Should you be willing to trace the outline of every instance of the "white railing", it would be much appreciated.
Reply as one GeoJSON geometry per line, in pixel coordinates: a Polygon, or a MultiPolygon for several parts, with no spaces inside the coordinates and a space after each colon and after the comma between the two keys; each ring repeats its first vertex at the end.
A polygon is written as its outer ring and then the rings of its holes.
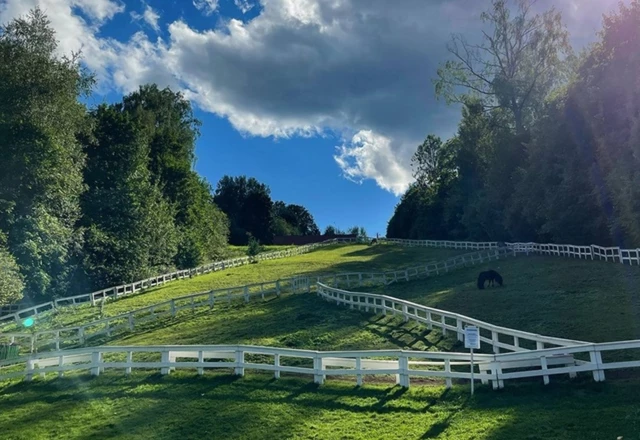
{"type": "MultiPolygon", "coordinates": [[[[207,345],[169,346],[104,346],[35,354],[0,362],[0,380],[21,377],[30,382],[36,374],[44,377],[48,373],[56,373],[60,376],[69,371],[88,372],[96,377],[107,369],[129,374],[134,370],[158,370],[165,376],[175,369],[194,370],[201,376],[206,369],[227,369],[242,377],[247,370],[272,372],[277,379],[283,373],[312,376],[315,383],[322,384],[327,377],[355,376],[357,385],[361,385],[365,377],[395,375],[396,383],[404,387],[410,387],[410,377],[426,377],[444,379],[448,388],[454,380],[471,381],[471,363],[469,353],[458,353],[402,350],[320,351],[244,345],[207,345]]],[[[595,381],[604,381],[606,370],[623,370],[640,367],[640,361],[603,361],[603,354],[614,351],[640,350],[640,341],[625,341],[613,343],[590,344],[550,349],[498,354],[474,354],[474,378],[484,383],[491,381],[494,389],[504,387],[504,381],[526,378],[542,377],[545,385],[553,375],[569,375],[572,379],[579,373],[591,373],[595,381]]]]}
{"type": "Polygon", "coordinates": [[[389,296],[367,293],[346,291],[318,283],[316,291],[319,297],[339,305],[346,305],[353,309],[376,313],[389,314],[402,317],[405,322],[413,321],[426,325],[428,329],[439,328],[445,336],[450,332],[454,333],[459,341],[463,340],[465,326],[470,325],[478,327],[480,332],[480,341],[490,346],[494,353],[500,353],[500,349],[512,351],[521,351],[533,349],[541,350],[548,346],[558,346],[562,347],[588,344],[588,342],[567,339],[547,336],[502,327],[459,314],[429,307],[419,304],[389,296]]]}
{"type": "Polygon", "coordinates": [[[169,282],[252,263],[253,261],[271,260],[298,255],[309,252],[317,248],[333,244],[354,242],[355,239],[331,239],[321,243],[317,243],[284,250],[259,254],[254,257],[241,257],[208,264],[192,269],[181,270],[149,278],[131,283],[100,290],[91,293],[61,298],[44,303],[16,310],[16,305],[10,305],[0,309],[8,312],[0,317],[0,325],[9,322],[19,322],[25,317],[39,314],[59,307],[76,305],[89,302],[93,305],[107,298],[118,298],[140,292],[149,288],[161,286],[169,282]]]}
{"type": "Polygon", "coordinates": [[[35,352],[47,349],[52,350],[58,350],[62,348],[70,348],[85,344],[92,339],[102,336],[112,337],[133,331],[141,325],[156,320],[175,317],[182,311],[186,310],[194,312],[198,309],[212,309],[216,304],[227,303],[238,300],[247,302],[256,297],[263,299],[270,296],[279,296],[283,293],[292,292],[310,291],[309,278],[292,278],[208,291],[182,296],[117,315],[97,320],[76,326],[30,332],[14,332],[0,333],[0,341],[13,344],[29,347],[31,352],[35,352]]]}
{"type": "MultiPolygon", "coordinates": [[[[640,249],[623,249],[619,247],[604,247],[596,245],[547,244],[543,244],[531,242],[522,243],[520,242],[512,243],[505,241],[504,246],[518,253],[534,253],[544,255],[550,255],[589,259],[593,260],[596,259],[615,262],[632,265],[640,265],[640,249]]],[[[469,242],[453,241],[431,240],[415,240],[403,239],[385,238],[378,241],[389,243],[408,246],[420,246],[446,248],[461,249],[491,249],[500,247],[500,242],[469,242]]]]}
{"type": "MultiPolygon", "coordinates": [[[[154,304],[118,315],[89,322],[82,325],[28,332],[0,332],[0,341],[19,344],[30,347],[31,352],[52,349],[69,348],[84,344],[90,339],[104,335],[113,336],[133,331],[137,324],[176,315],[180,310],[188,309],[193,311],[197,308],[204,307],[212,308],[216,301],[222,300],[230,303],[233,299],[240,299],[248,302],[252,296],[278,295],[282,292],[311,292],[311,276],[299,275],[292,278],[195,293],[174,298],[170,300],[154,304]]],[[[445,273],[457,268],[502,258],[512,255],[510,251],[505,249],[493,249],[455,256],[439,262],[428,262],[422,265],[399,270],[375,273],[368,272],[328,274],[313,277],[317,282],[332,283],[334,287],[345,286],[349,288],[353,286],[382,285],[445,273]]]]}

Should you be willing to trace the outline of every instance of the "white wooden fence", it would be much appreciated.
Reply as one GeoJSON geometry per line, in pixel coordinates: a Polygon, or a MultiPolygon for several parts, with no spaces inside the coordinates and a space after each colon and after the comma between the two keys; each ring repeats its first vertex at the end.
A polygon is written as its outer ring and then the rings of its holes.
{"type": "MultiPolygon", "coordinates": [[[[506,241],[503,245],[517,253],[549,255],[602,260],[632,265],[640,265],[640,249],[623,249],[619,247],[604,247],[596,245],[547,244],[543,244],[531,242],[522,243],[520,242],[512,243],[506,241]]],[[[431,240],[416,240],[389,238],[378,239],[380,242],[408,246],[420,246],[441,248],[464,249],[493,249],[501,247],[499,242],[473,242],[453,241],[431,240]]]]}
{"type": "MultiPolygon", "coordinates": [[[[234,300],[249,302],[250,298],[259,296],[263,299],[267,296],[290,292],[310,292],[313,286],[311,277],[303,274],[292,278],[220,289],[186,295],[130,311],[126,313],[89,322],[79,326],[71,326],[54,329],[25,332],[0,332],[0,342],[16,343],[30,348],[30,352],[74,347],[85,344],[91,339],[106,335],[110,337],[133,331],[139,324],[168,317],[175,317],[178,312],[186,309],[194,311],[199,308],[212,309],[215,303],[222,301],[230,303],[234,300]]],[[[386,285],[396,282],[437,275],[459,268],[514,255],[507,249],[491,249],[455,256],[439,262],[430,262],[405,269],[377,273],[371,272],[326,274],[313,277],[316,282],[332,283],[334,287],[345,286],[349,288],[376,285],[386,285]]]]}
{"type": "Polygon", "coordinates": [[[19,322],[27,316],[36,316],[41,313],[57,308],[67,306],[72,306],[84,303],[94,304],[108,298],[118,298],[140,292],[149,288],[161,286],[169,282],[252,263],[253,261],[271,260],[298,255],[309,252],[317,248],[333,244],[354,242],[355,239],[341,239],[331,239],[324,242],[307,245],[284,250],[259,254],[254,257],[241,257],[208,264],[191,269],[181,270],[149,278],[131,283],[100,290],[91,293],[61,298],[33,306],[26,306],[22,308],[18,305],[11,305],[0,308],[0,325],[9,322],[19,322]]]}
{"type": "Polygon", "coordinates": [[[216,304],[225,303],[229,304],[235,301],[249,302],[253,298],[259,298],[264,299],[270,296],[279,296],[283,293],[292,292],[310,291],[309,277],[292,278],[208,291],[182,296],[114,316],[104,318],[76,326],[30,332],[9,332],[0,334],[0,342],[14,343],[24,347],[29,347],[31,352],[46,350],[59,350],[63,348],[72,348],[86,343],[92,339],[103,336],[112,337],[135,331],[139,326],[149,322],[176,316],[184,310],[194,313],[199,309],[212,309],[216,304]]]}
{"type": "Polygon", "coordinates": [[[363,310],[367,312],[389,314],[402,317],[405,322],[413,321],[426,325],[428,329],[439,328],[445,336],[450,332],[456,334],[458,341],[463,341],[464,327],[468,325],[478,326],[480,334],[480,342],[489,345],[494,353],[500,353],[500,349],[511,351],[521,351],[533,349],[544,349],[548,346],[561,347],[588,344],[587,342],[547,336],[506,328],[481,321],[467,316],[434,308],[389,296],[368,293],[348,291],[318,283],[316,291],[319,297],[339,305],[345,305],[353,309],[363,310]]]}
{"type": "MultiPolygon", "coordinates": [[[[206,369],[226,369],[242,377],[246,370],[272,372],[277,379],[283,373],[312,376],[315,383],[321,384],[329,377],[355,377],[357,385],[361,385],[366,377],[395,375],[396,383],[404,387],[410,387],[410,377],[444,379],[448,388],[454,380],[471,381],[471,363],[469,353],[458,353],[402,350],[321,351],[240,345],[205,345],[169,346],[101,346],[35,354],[27,357],[0,362],[0,381],[20,377],[30,382],[34,376],[55,373],[60,376],[69,371],[88,372],[96,377],[107,369],[129,374],[134,370],[158,370],[165,376],[175,369],[192,370],[202,375],[206,369]]],[[[604,381],[606,370],[624,370],[640,367],[640,361],[604,361],[606,352],[640,350],[640,340],[598,344],[585,344],[569,347],[498,354],[474,354],[474,378],[484,383],[491,382],[494,389],[504,387],[505,381],[527,378],[543,377],[543,384],[549,384],[551,376],[566,375],[573,378],[579,373],[591,373],[595,381],[604,381]]]]}

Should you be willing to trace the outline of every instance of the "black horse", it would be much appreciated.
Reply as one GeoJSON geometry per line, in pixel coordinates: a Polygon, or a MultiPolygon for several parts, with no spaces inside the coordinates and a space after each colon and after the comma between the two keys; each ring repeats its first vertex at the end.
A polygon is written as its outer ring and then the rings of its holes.
{"type": "Polygon", "coordinates": [[[497,272],[493,270],[488,270],[490,271],[485,271],[480,273],[478,277],[477,283],[478,289],[484,289],[485,282],[489,280],[489,286],[493,286],[495,280],[501,287],[503,284],[503,279],[501,275],[497,272]]]}

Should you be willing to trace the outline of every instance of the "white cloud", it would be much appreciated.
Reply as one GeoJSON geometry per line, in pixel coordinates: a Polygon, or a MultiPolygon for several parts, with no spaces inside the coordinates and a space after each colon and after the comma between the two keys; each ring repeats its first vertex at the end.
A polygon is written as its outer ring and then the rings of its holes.
{"type": "Polygon", "coordinates": [[[133,10],[130,14],[132,19],[138,21],[142,20],[148,24],[154,31],[159,32],[160,29],[158,21],[159,21],[160,17],[159,13],[153,9],[149,4],[143,3],[145,7],[144,11],[141,15],[133,10]]]}
{"type": "Polygon", "coordinates": [[[234,3],[239,10],[244,14],[245,14],[251,10],[251,9],[256,5],[247,0],[234,0],[234,3]]]}
{"type": "Polygon", "coordinates": [[[193,4],[198,10],[202,12],[208,16],[216,12],[219,6],[219,0],[193,0],[193,4]]]}
{"type": "Polygon", "coordinates": [[[397,153],[404,148],[394,145],[392,140],[366,129],[355,134],[348,145],[344,144],[336,148],[338,153],[334,158],[342,170],[345,177],[357,183],[361,182],[365,179],[374,179],[381,188],[391,192],[397,196],[401,195],[413,180],[411,173],[406,166],[406,157],[402,157],[397,153]]]}
{"type": "MultiPolygon", "coordinates": [[[[406,0],[391,8],[387,0],[260,0],[260,14],[245,23],[234,19],[224,21],[220,27],[200,32],[181,20],[168,23],[169,39],[151,39],[141,31],[129,36],[119,36],[118,41],[100,36],[101,25],[125,9],[118,0],[0,0],[0,23],[22,15],[37,4],[45,10],[57,32],[61,53],[82,48],[87,66],[97,73],[101,86],[126,93],[149,81],[183,90],[186,96],[202,109],[228,119],[236,129],[247,135],[269,137],[314,136],[330,132],[351,140],[339,146],[335,158],[345,177],[358,181],[374,179],[379,186],[396,194],[402,193],[411,180],[410,155],[429,132],[446,137],[453,133],[459,117],[459,110],[435,101],[431,81],[438,63],[446,56],[445,46],[451,32],[461,30],[472,35],[478,35],[478,16],[486,2],[406,0]]],[[[571,31],[586,22],[591,29],[601,13],[592,8],[587,20],[584,9],[572,8],[579,0],[562,0],[571,31]]],[[[209,15],[218,10],[218,0],[193,0],[195,7],[209,15]]],[[[157,30],[159,15],[149,7],[139,16],[157,30]]],[[[598,2],[601,11],[609,10],[615,0],[598,2]]],[[[240,9],[249,7],[249,0],[233,0],[240,9]]],[[[540,0],[544,6],[558,1],[540,0]]]]}

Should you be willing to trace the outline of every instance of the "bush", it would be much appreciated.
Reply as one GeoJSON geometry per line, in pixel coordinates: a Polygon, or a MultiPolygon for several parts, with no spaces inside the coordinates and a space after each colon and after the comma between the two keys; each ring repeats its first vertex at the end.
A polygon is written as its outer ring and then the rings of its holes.
{"type": "Polygon", "coordinates": [[[262,247],[257,239],[251,236],[250,235],[248,243],[247,254],[249,257],[253,257],[257,255],[261,252],[262,252],[262,247]]]}

